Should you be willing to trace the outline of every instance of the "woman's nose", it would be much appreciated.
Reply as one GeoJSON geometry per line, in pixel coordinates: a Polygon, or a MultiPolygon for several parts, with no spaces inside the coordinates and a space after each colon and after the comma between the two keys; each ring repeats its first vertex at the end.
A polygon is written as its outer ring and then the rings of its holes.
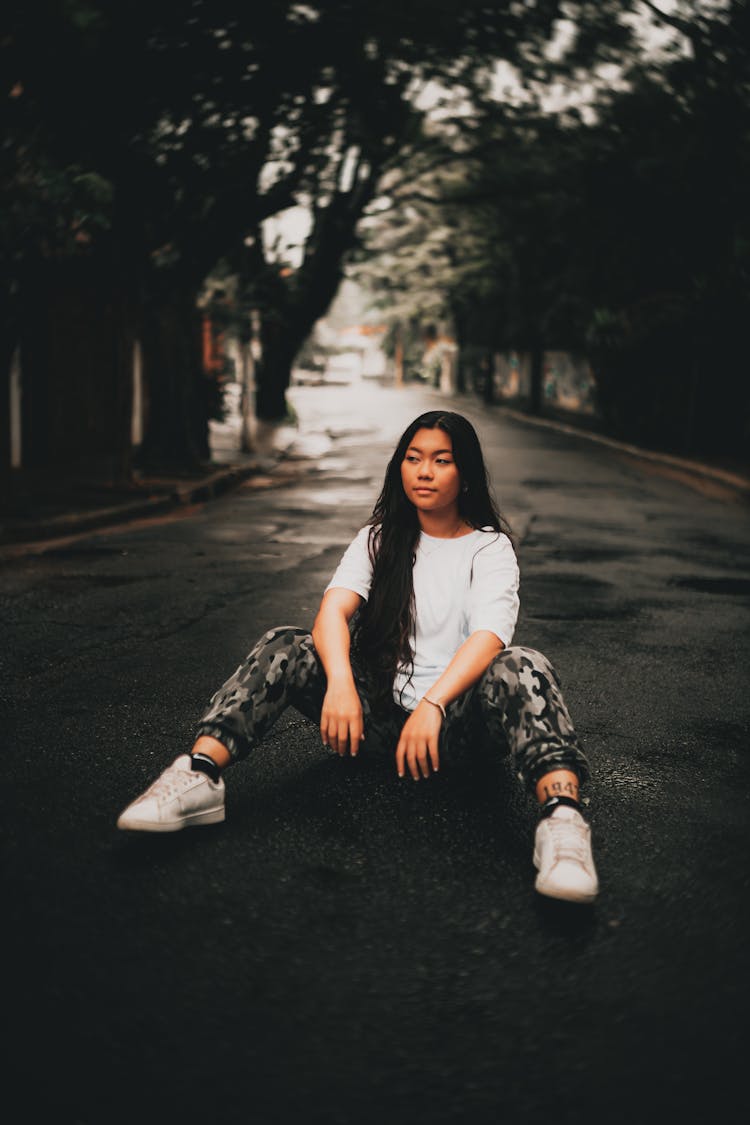
{"type": "Polygon", "coordinates": [[[431,479],[433,474],[432,466],[427,462],[423,462],[419,465],[418,476],[421,479],[431,479]]]}

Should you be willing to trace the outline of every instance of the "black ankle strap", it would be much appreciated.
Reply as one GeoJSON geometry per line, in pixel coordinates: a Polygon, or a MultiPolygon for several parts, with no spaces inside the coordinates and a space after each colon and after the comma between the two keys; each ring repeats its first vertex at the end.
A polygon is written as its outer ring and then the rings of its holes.
{"type": "Polygon", "coordinates": [[[572,808],[579,812],[582,812],[580,803],[574,799],[563,795],[559,796],[554,796],[548,799],[540,808],[540,819],[548,818],[556,808],[560,806],[567,806],[572,808]]]}

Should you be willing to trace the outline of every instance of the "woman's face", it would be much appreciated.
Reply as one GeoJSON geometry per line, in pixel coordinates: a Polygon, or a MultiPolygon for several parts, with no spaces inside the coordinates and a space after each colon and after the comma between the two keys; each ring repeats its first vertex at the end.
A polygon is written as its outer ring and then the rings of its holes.
{"type": "Polygon", "coordinates": [[[428,429],[422,428],[415,433],[405,453],[401,466],[401,479],[406,496],[419,511],[444,514],[458,513],[458,498],[461,487],[460,475],[454,460],[451,437],[440,428],[428,429]]]}

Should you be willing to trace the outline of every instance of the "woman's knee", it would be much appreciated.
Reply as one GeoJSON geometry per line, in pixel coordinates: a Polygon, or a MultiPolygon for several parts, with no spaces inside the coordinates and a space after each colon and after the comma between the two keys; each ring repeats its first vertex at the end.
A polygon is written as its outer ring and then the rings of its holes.
{"type": "Polygon", "coordinates": [[[273,628],[264,633],[239,666],[226,685],[254,683],[265,679],[277,680],[280,674],[289,670],[298,664],[315,663],[317,658],[313,646],[310,631],[294,626],[286,625],[273,628]]]}
{"type": "Polygon", "coordinates": [[[309,630],[287,625],[268,630],[258,641],[246,658],[212,698],[207,718],[235,711],[245,715],[264,716],[284,706],[290,690],[294,692],[313,684],[319,679],[320,667],[309,630]]]}
{"type": "Polygon", "coordinates": [[[486,674],[491,678],[514,679],[525,674],[539,672],[559,683],[559,678],[556,671],[547,657],[539,651],[525,646],[510,646],[503,649],[493,660],[489,666],[486,674]]]}
{"type": "Polygon", "coordinates": [[[271,654],[282,653],[306,652],[312,649],[312,638],[309,630],[291,625],[282,625],[268,630],[259,639],[246,658],[246,664],[256,663],[271,654]]]}
{"type": "Polygon", "coordinates": [[[277,645],[281,644],[291,646],[304,643],[306,639],[311,639],[311,634],[309,630],[293,625],[280,625],[269,630],[261,637],[256,647],[270,644],[277,645]]]}

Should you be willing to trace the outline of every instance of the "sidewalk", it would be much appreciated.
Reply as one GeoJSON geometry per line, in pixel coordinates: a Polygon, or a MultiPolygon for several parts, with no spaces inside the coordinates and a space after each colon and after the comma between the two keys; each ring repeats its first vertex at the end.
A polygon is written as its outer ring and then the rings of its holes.
{"type": "MultiPolygon", "coordinates": [[[[68,539],[103,528],[151,517],[157,517],[174,510],[210,500],[253,478],[260,489],[289,481],[289,462],[299,457],[316,457],[320,451],[313,445],[307,449],[311,436],[290,426],[280,427],[264,444],[263,454],[249,454],[230,449],[214,450],[215,460],[201,472],[176,476],[143,476],[128,487],[95,487],[73,477],[48,479],[36,487],[27,481],[26,494],[17,505],[17,511],[0,515],[0,562],[53,550],[68,539]]],[[[720,498],[750,502],[750,475],[721,467],[633,446],[560,420],[534,417],[499,403],[490,409],[526,425],[547,429],[603,445],[618,453],[635,458],[657,471],[720,498]]],[[[457,401],[453,409],[462,409],[457,401]]]]}
{"type": "Polygon", "coordinates": [[[727,498],[733,493],[737,499],[746,502],[750,501],[750,462],[725,464],[717,461],[693,459],[637,446],[608,436],[593,428],[563,420],[562,411],[559,417],[539,417],[530,415],[506,405],[498,404],[491,408],[524,424],[547,429],[590,441],[654,466],[665,474],[694,486],[701,481],[715,485],[727,498]]]}
{"type": "MultiPolygon", "coordinates": [[[[34,478],[29,475],[20,481],[14,505],[0,514],[0,562],[53,549],[71,538],[103,528],[163,515],[174,510],[210,500],[251,479],[261,488],[276,483],[273,475],[285,459],[291,455],[299,436],[291,426],[280,427],[263,442],[263,451],[251,454],[218,443],[212,450],[212,461],[203,468],[192,473],[137,476],[132,484],[119,486],[91,483],[71,473],[64,476],[34,478]]],[[[281,479],[288,480],[288,472],[281,479]]]]}
{"type": "Polygon", "coordinates": [[[259,462],[249,459],[234,465],[228,465],[187,476],[142,477],[130,486],[96,487],[74,477],[52,480],[44,487],[26,484],[15,512],[5,513],[0,518],[0,558],[17,552],[8,548],[33,548],[35,544],[108,525],[159,514],[178,506],[211,498],[263,469],[259,462]]]}

